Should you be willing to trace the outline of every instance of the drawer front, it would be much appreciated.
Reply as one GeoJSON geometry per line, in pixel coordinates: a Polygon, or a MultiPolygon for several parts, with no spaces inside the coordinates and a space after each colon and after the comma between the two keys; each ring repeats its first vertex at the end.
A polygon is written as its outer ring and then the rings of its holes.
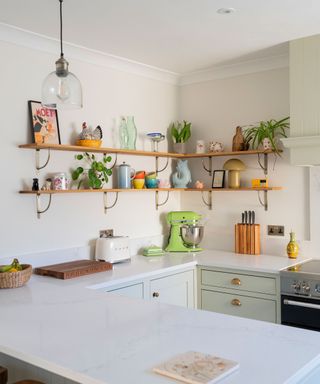
{"type": "Polygon", "coordinates": [[[108,292],[117,294],[132,298],[138,298],[143,299],[144,297],[144,290],[143,283],[139,283],[133,285],[127,286],[120,288],[109,290],[108,291],[108,292]]]}
{"type": "Polygon", "coordinates": [[[213,291],[201,290],[201,309],[230,315],[243,317],[271,322],[276,322],[276,301],[232,294],[213,291]]]}
{"type": "Polygon", "coordinates": [[[276,295],[276,280],[273,278],[247,275],[234,273],[213,271],[209,270],[201,270],[201,282],[203,285],[214,286],[224,288],[236,289],[241,291],[245,291],[276,295]]]}

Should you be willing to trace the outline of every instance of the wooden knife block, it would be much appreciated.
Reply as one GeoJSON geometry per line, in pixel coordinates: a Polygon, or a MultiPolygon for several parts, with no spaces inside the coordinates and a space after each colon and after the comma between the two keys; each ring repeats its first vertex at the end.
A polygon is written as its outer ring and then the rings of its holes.
{"type": "Polygon", "coordinates": [[[247,254],[260,255],[260,224],[235,224],[235,252],[241,254],[247,254]]]}

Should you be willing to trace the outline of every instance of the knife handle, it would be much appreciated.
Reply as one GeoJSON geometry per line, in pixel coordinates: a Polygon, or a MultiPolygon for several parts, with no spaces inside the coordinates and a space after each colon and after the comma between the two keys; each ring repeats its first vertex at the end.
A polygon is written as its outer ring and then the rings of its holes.
{"type": "Polygon", "coordinates": [[[252,224],[255,224],[255,211],[252,211],[252,224]]]}
{"type": "Polygon", "coordinates": [[[241,223],[244,224],[244,218],[245,216],[243,212],[242,215],[242,219],[241,223]]]}
{"type": "Polygon", "coordinates": [[[248,212],[246,211],[244,212],[245,220],[245,224],[247,224],[248,218],[248,212]]]}

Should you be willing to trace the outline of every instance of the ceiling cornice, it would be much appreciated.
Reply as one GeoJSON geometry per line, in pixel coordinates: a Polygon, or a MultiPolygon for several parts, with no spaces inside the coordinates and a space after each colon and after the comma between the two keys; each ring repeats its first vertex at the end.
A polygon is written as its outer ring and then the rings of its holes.
{"type": "MultiPolygon", "coordinates": [[[[288,67],[289,63],[288,55],[282,55],[243,62],[231,65],[219,66],[214,67],[202,71],[198,71],[182,75],[178,73],[172,72],[131,60],[69,43],[63,42],[67,52],[68,58],[77,60],[137,75],[170,84],[183,86],[191,84],[232,77],[247,74],[281,68],[288,67]]],[[[59,40],[55,39],[10,25],[4,23],[0,23],[0,41],[6,42],[26,47],[32,49],[53,54],[58,54],[59,50],[59,40]]]]}
{"type": "MultiPolygon", "coordinates": [[[[94,50],[84,47],[65,42],[64,41],[64,46],[68,59],[73,59],[88,63],[102,66],[152,79],[171,84],[177,85],[179,80],[180,75],[176,73],[168,71],[131,60],[94,50]]],[[[59,51],[59,40],[19,28],[8,24],[0,23],[0,40],[32,49],[58,55],[59,51]]]]}
{"type": "Polygon", "coordinates": [[[284,55],[273,56],[247,61],[241,62],[234,64],[230,65],[216,66],[209,69],[194,72],[184,75],[180,76],[179,85],[183,86],[195,83],[205,82],[220,79],[227,78],[249,74],[254,73],[271,70],[279,68],[285,68],[289,66],[289,54],[282,54],[284,55]]]}

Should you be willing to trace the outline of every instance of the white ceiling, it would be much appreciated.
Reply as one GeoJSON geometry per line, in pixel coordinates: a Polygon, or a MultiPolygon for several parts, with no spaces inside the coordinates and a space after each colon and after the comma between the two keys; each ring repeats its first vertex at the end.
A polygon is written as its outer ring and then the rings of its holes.
{"type": "MultiPolygon", "coordinates": [[[[182,74],[209,68],[216,66],[287,53],[287,42],[294,39],[320,33],[320,0],[85,0],[64,0],[63,6],[64,24],[64,40],[68,42],[182,74]],[[235,13],[227,15],[217,14],[216,10],[223,7],[232,7],[236,9],[235,13]]],[[[9,24],[54,38],[59,38],[59,0],[0,0],[0,22],[9,24]]]]}

